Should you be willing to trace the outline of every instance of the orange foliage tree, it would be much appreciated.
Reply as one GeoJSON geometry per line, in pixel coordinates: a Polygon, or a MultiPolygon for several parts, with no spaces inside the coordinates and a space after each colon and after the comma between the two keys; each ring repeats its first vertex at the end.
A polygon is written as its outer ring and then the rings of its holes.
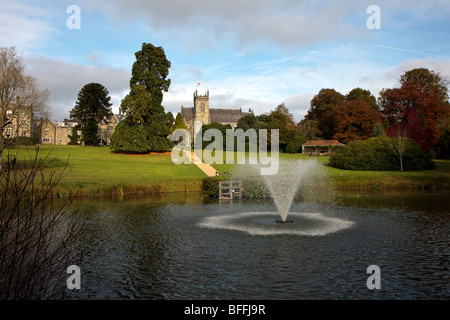
{"type": "Polygon", "coordinates": [[[373,136],[373,129],[376,123],[379,123],[381,118],[379,112],[375,110],[371,104],[361,99],[356,99],[354,100],[345,102],[336,109],[335,116],[335,120],[336,124],[335,131],[333,138],[338,140],[343,143],[347,143],[354,140],[362,140],[367,139],[373,136]]]}

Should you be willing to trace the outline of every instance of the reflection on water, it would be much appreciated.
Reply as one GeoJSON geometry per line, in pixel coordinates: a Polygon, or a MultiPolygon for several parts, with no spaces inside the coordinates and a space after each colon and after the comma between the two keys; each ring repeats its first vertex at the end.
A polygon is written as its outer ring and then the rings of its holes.
{"type": "MultiPolygon", "coordinates": [[[[231,229],[204,228],[201,223],[214,217],[238,215],[247,212],[272,212],[276,209],[271,201],[221,203],[203,200],[200,195],[193,193],[150,198],[130,199],[122,201],[83,201],[77,204],[80,208],[79,216],[87,225],[81,242],[87,247],[82,266],[82,290],[75,293],[75,298],[94,299],[449,299],[449,194],[393,194],[365,195],[353,194],[337,195],[334,204],[319,204],[299,201],[292,205],[291,211],[300,213],[317,212],[328,218],[352,222],[352,227],[322,236],[286,234],[253,235],[231,229]],[[374,264],[381,268],[381,290],[367,290],[367,266],[374,264]]],[[[257,223],[267,224],[266,217],[259,217],[257,223]]]]}

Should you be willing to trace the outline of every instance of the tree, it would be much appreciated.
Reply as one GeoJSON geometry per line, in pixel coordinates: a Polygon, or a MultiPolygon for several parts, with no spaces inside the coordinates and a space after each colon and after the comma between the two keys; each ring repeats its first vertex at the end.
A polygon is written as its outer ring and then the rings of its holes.
{"type": "MultiPolygon", "coordinates": [[[[227,146],[227,136],[226,131],[232,129],[231,125],[227,124],[223,124],[216,122],[214,122],[209,124],[203,125],[199,134],[201,133],[202,137],[204,137],[206,131],[210,129],[215,129],[220,131],[222,136],[222,150],[226,150],[227,146]]],[[[204,149],[215,141],[215,139],[211,139],[213,140],[211,141],[202,140],[202,149],[204,149]]],[[[235,144],[235,149],[236,147],[236,142],[235,144]]]]}
{"type": "Polygon", "coordinates": [[[318,127],[320,131],[320,136],[325,139],[332,139],[334,132],[336,124],[335,119],[335,113],[337,106],[341,105],[345,102],[345,97],[341,94],[333,89],[321,89],[319,93],[311,100],[310,107],[304,120],[314,120],[318,122],[318,127]]]}
{"type": "MultiPolygon", "coordinates": [[[[11,112],[13,116],[19,114],[23,108],[27,108],[28,119],[24,121],[31,121],[31,118],[34,113],[39,113],[43,116],[48,116],[49,111],[47,103],[49,95],[48,90],[40,91],[38,88],[38,83],[36,79],[26,74],[22,56],[13,48],[0,48],[0,171],[2,168],[2,155],[3,151],[7,146],[7,142],[5,139],[4,130],[11,120],[7,112],[11,112]]],[[[17,136],[18,129],[21,125],[17,116],[16,129],[11,136],[17,136]]]]}
{"type": "MultiPolygon", "coordinates": [[[[419,86],[422,90],[438,96],[442,107],[444,110],[444,115],[438,122],[439,136],[435,145],[437,149],[437,144],[441,144],[438,150],[438,155],[442,150],[442,141],[439,137],[446,133],[446,119],[449,115],[445,116],[447,110],[449,105],[448,101],[449,97],[448,90],[448,80],[435,71],[424,68],[416,68],[406,72],[400,78],[400,83],[403,85],[414,85],[419,86]]],[[[436,135],[436,132],[431,133],[436,135]]],[[[421,116],[420,111],[419,114],[421,116]]]]}
{"type": "Polygon", "coordinates": [[[370,105],[374,110],[379,111],[379,107],[378,107],[376,98],[371,93],[369,90],[367,90],[359,88],[354,88],[356,89],[352,89],[345,97],[345,100],[348,102],[360,99],[364,101],[370,105]]]}
{"type": "Polygon", "coordinates": [[[68,135],[68,137],[70,140],[69,145],[78,145],[79,143],[80,138],[81,138],[78,132],[80,129],[80,125],[78,124],[72,128],[72,134],[70,135],[68,135]]]}
{"type": "Polygon", "coordinates": [[[168,127],[170,132],[174,131],[173,130],[173,128],[175,120],[173,116],[172,112],[168,111],[170,112],[167,112],[166,116],[167,122],[167,127],[168,127]]]}
{"type": "Polygon", "coordinates": [[[22,160],[16,160],[15,154],[8,154],[5,170],[0,171],[0,300],[62,299],[67,295],[67,290],[64,285],[67,278],[66,268],[71,265],[79,265],[82,261],[83,251],[78,239],[83,232],[84,224],[79,222],[79,217],[70,210],[73,197],[62,201],[56,199],[59,195],[56,190],[59,182],[65,174],[66,166],[60,171],[54,171],[53,160],[49,158],[49,154],[45,155],[40,154],[38,147],[35,153],[28,153],[29,157],[22,160]]]}
{"type": "Polygon", "coordinates": [[[309,140],[316,140],[320,137],[321,133],[319,129],[319,124],[317,120],[310,120],[302,119],[297,125],[298,130],[300,134],[307,138],[309,140]]]}
{"type": "MultiPolygon", "coordinates": [[[[132,89],[136,86],[143,86],[150,96],[150,98],[153,102],[161,104],[163,99],[163,93],[168,91],[171,81],[170,79],[167,79],[171,65],[170,61],[166,57],[163,47],[155,47],[153,44],[143,43],[141,50],[135,53],[136,60],[132,68],[132,77],[130,80],[130,88],[132,89]]],[[[144,106],[135,105],[134,108],[138,109],[144,106]]],[[[126,105],[123,111],[127,110],[126,105]]]]}
{"type": "Polygon", "coordinates": [[[397,124],[394,124],[391,129],[391,138],[390,136],[391,143],[391,147],[393,151],[397,156],[399,158],[400,164],[400,171],[403,171],[403,160],[404,154],[407,148],[408,142],[407,132],[406,127],[403,127],[397,124]]]}
{"type": "Polygon", "coordinates": [[[179,111],[176,116],[172,131],[174,131],[178,129],[187,129],[187,127],[184,121],[181,113],[179,111]]]}
{"type": "Polygon", "coordinates": [[[276,109],[271,111],[269,115],[269,120],[267,125],[268,133],[268,140],[269,144],[271,140],[270,129],[279,129],[279,141],[280,151],[284,152],[289,141],[289,136],[294,128],[295,128],[295,124],[293,120],[293,117],[285,106],[286,105],[282,104],[276,107],[276,109]]]}
{"type": "Polygon", "coordinates": [[[450,159],[450,104],[447,102],[444,106],[444,117],[440,120],[439,126],[441,131],[441,135],[437,143],[436,148],[436,156],[439,158],[450,159]]]}
{"type": "Polygon", "coordinates": [[[242,129],[242,130],[246,131],[249,129],[255,129],[258,135],[260,129],[267,129],[267,127],[269,116],[267,115],[262,115],[256,116],[252,113],[248,114],[247,114],[239,119],[236,128],[242,129]]]}
{"type": "Polygon", "coordinates": [[[448,86],[448,81],[444,78],[438,73],[429,70],[425,68],[417,68],[406,72],[400,78],[400,83],[403,85],[418,85],[424,90],[428,92],[433,93],[438,95],[441,102],[444,103],[449,99],[447,84],[448,86]]]}
{"type": "Polygon", "coordinates": [[[437,157],[443,159],[450,159],[450,127],[446,127],[443,131],[437,143],[436,147],[437,157]]]}
{"type": "MultiPolygon", "coordinates": [[[[409,84],[405,83],[399,88],[381,90],[379,99],[382,114],[387,120],[390,127],[396,124],[406,127],[407,135],[420,143],[424,151],[428,153],[434,145],[435,146],[441,133],[439,126],[439,122],[444,115],[444,109],[439,96],[436,92],[426,91],[420,86],[416,84],[409,84]]],[[[388,129],[388,135],[392,135],[392,131],[388,129]]]]}
{"type": "Polygon", "coordinates": [[[400,170],[402,164],[403,170],[422,170],[435,169],[435,165],[429,155],[425,154],[420,145],[414,139],[405,138],[402,142],[402,147],[406,148],[402,152],[402,163],[400,164],[398,160],[400,158],[393,151],[393,147],[392,140],[387,137],[375,137],[365,140],[358,140],[352,141],[331,155],[330,160],[330,166],[347,170],[370,171],[389,171],[400,170]]]}
{"type": "Polygon", "coordinates": [[[112,115],[111,108],[110,97],[107,89],[102,85],[98,83],[88,83],[80,91],[74,108],[70,112],[70,118],[78,120],[81,132],[82,132],[82,139],[85,145],[95,146],[99,144],[98,133],[99,127],[98,125],[101,120],[108,118],[112,115]]]}
{"type": "Polygon", "coordinates": [[[376,137],[385,137],[386,135],[385,129],[382,123],[381,122],[377,122],[374,126],[373,131],[373,136],[376,137]]]}
{"type": "Polygon", "coordinates": [[[375,110],[371,104],[359,98],[341,104],[336,110],[335,117],[336,126],[333,137],[343,143],[347,143],[353,140],[362,140],[370,138],[372,136],[374,127],[380,120],[380,116],[379,112],[375,110]]]}
{"type": "MultiPolygon", "coordinates": [[[[170,129],[169,124],[171,121],[166,114],[162,105],[163,93],[168,91],[171,80],[167,79],[171,63],[167,59],[162,47],[156,47],[151,44],[143,43],[141,50],[135,53],[136,59],[132,68],[132,76],[130,80],[130,92],[122,101],[120,110],[126,114],[127,123],[136,129],[122,134],[117,131],[126,130],[124,126],[117,127],[111,138],[111,147],[116,146],[120,148],[120,141],[112,142],[117,137],[135,133],[140,136],[135,141],[141,141],[140,135],[145,132],[147,133],[145,140],[148,148],[144,148],[140,145],[136,145],[136,152],[140,152],[144,149],[151,151],[165,151],[170,148],[171,143],[167,138],[170,133],[170,129]],[[138,128],[141,126],[145,128],[138,128]]],[[[132,145],[128,145],[127,149],[132,153],[132,145]]],[[[131,143],[135,140],[131,137],[128,141],[131,143]]]]}
{"type": "Polygon", "coordinates": [[[113,134],[111,138],[111,147],[113,150],[113,152],[134,153],[138,154],[141,153],[147,153],[151,151],[149,144],[147,140],[148,136],[148,133],[145,126],[139,125],[131,124],[129,118],[125,118],[117,125],[113,134]]]}
{"type": "Polygon", "coordinates": [[[296,125],[294,121],[293,116],[285,105],[281,103],[276,109],[271,111],[268,118],[267,126],[269,138],[270,138],[270,129],[279,129],[279,147],[281,152],[296,153],[300,151],[301,145],[307,140],[299,133],[299,129],[296,125]]]}

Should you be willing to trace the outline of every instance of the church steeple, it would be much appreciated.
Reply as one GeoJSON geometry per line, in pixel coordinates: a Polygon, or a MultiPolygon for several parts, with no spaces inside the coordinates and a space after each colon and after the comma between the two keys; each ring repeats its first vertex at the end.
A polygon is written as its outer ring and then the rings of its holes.
{"type": "Polygon", "coordinates": [[[204,124],[209,124],[210,122],[209,107],[209,91],[208,89],[205,93],[204,91],[199,93],[198,87],[194,93],[194,117],[195,121],[200,121],[204,124]]]}

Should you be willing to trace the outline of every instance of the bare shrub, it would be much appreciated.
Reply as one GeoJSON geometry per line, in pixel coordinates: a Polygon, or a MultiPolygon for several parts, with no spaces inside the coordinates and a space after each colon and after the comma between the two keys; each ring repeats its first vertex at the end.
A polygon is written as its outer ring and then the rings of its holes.
{"type": "Polygon", "coordinates": [[[70,209],[72,203],[71,199],[60,199],[55,189],[61,179],[67,172],[67,161],[61,170],[55,171],[54,166],[55,159],[50,159],[50,153],[41,159],[38,148],[33,152],[28,151],[28,159],[17,161],[17,154],[9,152],[7,156],[7,161],[0,173],[0,299],[16,300],[27,299],[63,299],[71,293],[66,286],[67,275],[66,270],[68,266],[81,263],[82,252],[77,249],[77,238],[83,227],[70,209]]]}

